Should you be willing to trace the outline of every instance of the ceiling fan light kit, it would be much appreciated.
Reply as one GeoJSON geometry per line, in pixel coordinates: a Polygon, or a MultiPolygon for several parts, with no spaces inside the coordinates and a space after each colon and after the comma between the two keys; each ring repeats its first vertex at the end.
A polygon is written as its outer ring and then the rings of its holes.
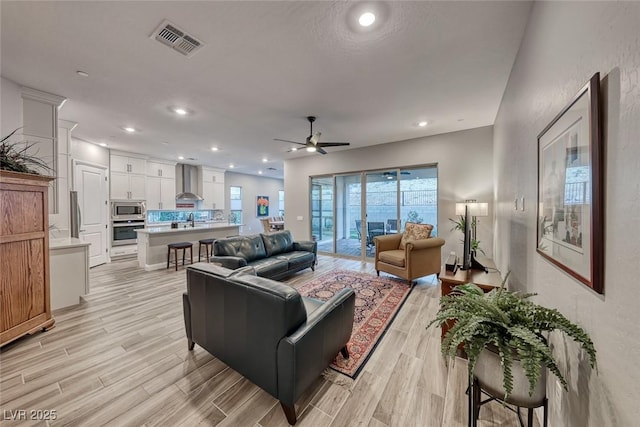
{"type": "MultiPolygon", "coordinates": [[[[274,140],[277,141],[291,143],[304,146],[308,152],[317,152],[321,154],[328,154],[322,147],[348,146],[351,144],[348,142],[319,142],[321,134],[320,132],[313,132],[313,123],[317,118],[314,116],[307,116],[307,120],[309,121],[310,125],[310,134],[306,139],[306,143],[294,141],[275,138],[274,140]]],[[[297,151],[296,146],[287,151],[292,152],[297,151]]]]}

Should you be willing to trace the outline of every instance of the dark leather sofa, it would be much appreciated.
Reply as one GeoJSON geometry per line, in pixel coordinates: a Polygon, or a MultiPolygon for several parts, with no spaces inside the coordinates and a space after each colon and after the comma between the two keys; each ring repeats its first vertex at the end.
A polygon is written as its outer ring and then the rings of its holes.
{"type": "Polygon", "coordinates": [[[309,267],[314,271],[317,257],[317,242],[308,241],[294,242],[290,231],[286,230],[272,233],[238,236],[216,240],[214,244],[214,256],[209,260],[232,270],[247,266],[252,266],[258,276],[279,280],[293,273],[309,267]]]}
{"type": "Polygon", "coordinates": [[[339,352],[348,357],[346,346],[351,334],[354,315],[355,293],[350,289],[344,289],[326,302],[303,297],[291,286],[272,280],[245,273],[249,268],[233,271],[209,263],[197,263],[187,268],[187,291],[183,296],[184,319],[189,351],[197,344],[279,400],[289,423],[296,424],[295,403],[301,395],[321,374],[339,352]]]}

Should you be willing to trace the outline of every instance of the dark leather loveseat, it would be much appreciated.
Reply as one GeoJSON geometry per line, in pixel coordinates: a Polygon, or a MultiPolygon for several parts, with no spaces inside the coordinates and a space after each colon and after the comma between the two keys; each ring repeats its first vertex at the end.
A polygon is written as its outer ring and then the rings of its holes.
{"type": "Polygon", "coordinates": [[[216,240],[214,244],[214,256],[209,260],[232,270],[247,266],[252,266],[258,276],[279,280],[293,273],[309,267],[314,271],[317,257],[317,242],[308,241],[294,242],[290,231],[286,230],[272,233],[238,236],[216,240]]]}
{"type": "Polygon", "coordinates": [[[185,327],[190,351],[197,344],[279,400],[289,423],[295,425],[296,419],[294,404],[305,390],[320,376],[339,352],[348,357],[346,345],[351,336],[354,314],[355,295],[353,289],[344,289],[326,302],[303,297],[291,286],[272,280],[245,273],[226,269],[209,263],[197,263],[187,268],[187,291],[183,296],[185,327]]]}

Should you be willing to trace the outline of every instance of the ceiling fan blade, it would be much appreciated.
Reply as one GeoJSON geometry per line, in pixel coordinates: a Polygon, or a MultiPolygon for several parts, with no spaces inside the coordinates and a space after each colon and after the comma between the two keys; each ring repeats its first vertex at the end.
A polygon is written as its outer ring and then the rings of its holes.
{"type": "Polygon", "coordinates": [[[320,153],[321,154],[325,155],[328,153],[325,150],[318,146],[316,146],[316,152],[320,153]]]}
{"type": "Polygon", "coordinates": [[[302,143],[294,141],[289,140],[279,139],[275,138],[274,141],[278,141],[283,142],[292,143],[300,145],[307,145],[304,143],[302,143]]]}
{"type": "Polygon", "coordinates": [[[315,145],[318,147],[328,147],[343,146],[347,146],[351,144],[347,142],[322,142],[315,145]]]}

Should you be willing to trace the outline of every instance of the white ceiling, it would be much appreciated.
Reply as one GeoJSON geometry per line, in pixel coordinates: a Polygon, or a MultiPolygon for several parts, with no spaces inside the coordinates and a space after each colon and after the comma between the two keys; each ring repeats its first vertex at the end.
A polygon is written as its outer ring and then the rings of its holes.
{"type": "MultiPolygon", "coordinates": [[[[302,2],[186,2],[182,1],[142,2],[13,2],[1,1],[1,75],[21,85],[68,97],[59,117],[79,123],[73,136],[95,143],[107,143],[109,147],[174,160],[180,155],[197,160],[190,162],[225,168],[234,163],[234,171],[255,174],[262,168],[267,176],[282,177],[283,160],[318,153],[286,153],[291,144],[273,141],[275,137],[303,142],[309,133],[305,115],[317,115],[313,130],[322,132],[321,141],[350,141],[352,148],[492,125],[528,18],[530,2],[302,2]],[[165,18],[206,43],[192,58],[187,58],[148,36],[165,18]],[[373,10],[378,17],[373,26],[365,30],[356,23],[363,10],[373,10]],[[170,112],[171,106],[185,106],[195,113],[181,118],[170,112]],[[125,134],[123,126],[139,127],[139,133],[125,134]],[[76,70],[88,71],[89,77],[78,77],[76,70]],[[416,125],[423,119],[430,123],[425,129],[416,125]],[[209,148],[215,145],[222,149],[214,154],[209,148]]],[[[330,156],[342,148],[327,148],[330,156]]]]}

